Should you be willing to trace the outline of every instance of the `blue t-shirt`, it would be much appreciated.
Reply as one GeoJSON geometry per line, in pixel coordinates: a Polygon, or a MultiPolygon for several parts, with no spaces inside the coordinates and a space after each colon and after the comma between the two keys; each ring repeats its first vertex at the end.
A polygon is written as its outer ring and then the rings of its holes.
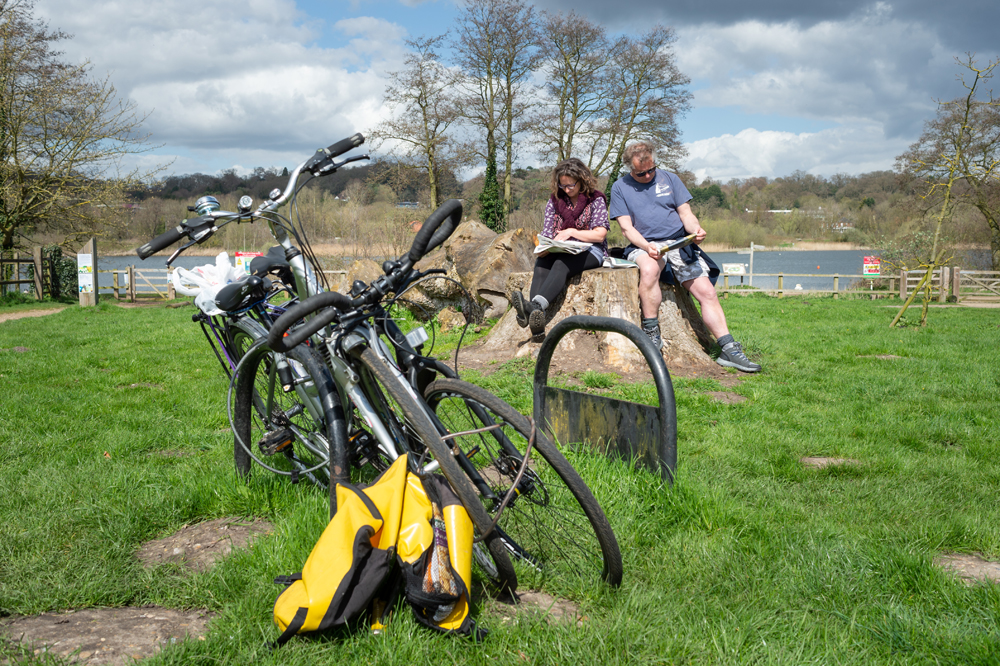
{"type": "Polygon", "coordinates": [[[683,228],[683,224],[677,212],[678,207],[690,201],[692,197],[680,179],[674,174],[663,170],[657,169],[653,180],[646,184],[639,183],[628,173],[613,184],[610,198],[609,215],[612,219],[622,216],[629,216],[635,228],[647,241],[656,242],[665,241],[683,228]]]}

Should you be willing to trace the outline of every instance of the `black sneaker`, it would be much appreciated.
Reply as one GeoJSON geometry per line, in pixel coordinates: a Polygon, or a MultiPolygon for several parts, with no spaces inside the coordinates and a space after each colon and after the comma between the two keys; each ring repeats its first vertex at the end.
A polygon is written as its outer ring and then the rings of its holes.
{"type": "Polygon", "coordinates": [[[546,319],[545,311],[535,303],[531,301],[530,305],[534,306],[534,309],[530,310],[528,317],[528,325],[533,336],[539,336],[544,334],[546,319]]]}
{"type": "Polygon", "coordinates": [[[521,328],[525,328],[528,324],[528,317],[533,308],[534,302],[526,301],[520,291],[513,291],[511,301],[516,314],[516,322],[521,328]]]}
{"type": "Polygon", "coordinates": [[[658,350],[662,349],[663,344],[659,326],[658,323],[652,328],[643,327],[643,330],[658,350]]]}
{"type": "Polygon", "coordinates": [[[736,342],[732,342],[724,346],[717,360],[718,365],[735,368],[743,372],[750,373],[761,371],[761,366],[749,360],[742,349],[740,343],[736,342]]]}

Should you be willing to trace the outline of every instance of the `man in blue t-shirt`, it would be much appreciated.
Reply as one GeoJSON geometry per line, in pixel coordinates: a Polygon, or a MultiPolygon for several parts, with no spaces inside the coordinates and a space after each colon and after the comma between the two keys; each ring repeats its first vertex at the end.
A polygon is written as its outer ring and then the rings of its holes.
{"type": "Polygon", "coordinates": [[[682,182],[675,174],[656,168],[653,147],[644,141],[626,146],[622,162],[632,170],[613,184],[610,198],[609,217],[617,220],[630,244],[625,251],[625,258],[636,263],[640,272],[639,294],[643,329],[658,348],[662,347],[658,315],[662,297],[659,284],[659,276],[668,261],[678,283],[683,285],[700,303],[704,322],[722,349],[716,363],[746,372],[758,372],[762,367],[747,358],[740,345],[729,332],[724,313],[709,275],[709,266],[700,248],[694,246],[662,252],[660,248],[670,240],[693,234],[695,243],[700,244],[707,235],[688,204],[692,197],[682,182]]]}

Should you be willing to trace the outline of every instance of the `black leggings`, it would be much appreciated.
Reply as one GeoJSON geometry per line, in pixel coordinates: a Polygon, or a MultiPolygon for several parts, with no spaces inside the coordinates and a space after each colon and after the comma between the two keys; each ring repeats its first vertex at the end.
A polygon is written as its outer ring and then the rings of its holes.
{"type": "Polygon", "coordinates": [[[603,261],[588,250],[575,255],[567,253],[552,253],[536,259],[530,291],[530,300],[539,294],[551,304],[559,294],[566,286],[569,278],[579,274],[586,270],[596,269],[603,265],[603,261]]]}

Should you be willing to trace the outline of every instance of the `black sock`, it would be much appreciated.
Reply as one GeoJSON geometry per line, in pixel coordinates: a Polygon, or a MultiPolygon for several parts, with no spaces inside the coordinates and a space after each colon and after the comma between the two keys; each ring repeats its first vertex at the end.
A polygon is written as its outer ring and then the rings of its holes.
{"type": "Polygon", "coordinates": [[[724,347],[729,344],[735,342],[734,338],[731,334],[727,334],[717,339],[717,342],[720,347],[724,347]]]}
{"type": "Polygon", "coordinates": [[[649,318],[643,317],[641,320],[643,328],[650,330],[654,329],[658,327],[658,317],[649,318]]]}

